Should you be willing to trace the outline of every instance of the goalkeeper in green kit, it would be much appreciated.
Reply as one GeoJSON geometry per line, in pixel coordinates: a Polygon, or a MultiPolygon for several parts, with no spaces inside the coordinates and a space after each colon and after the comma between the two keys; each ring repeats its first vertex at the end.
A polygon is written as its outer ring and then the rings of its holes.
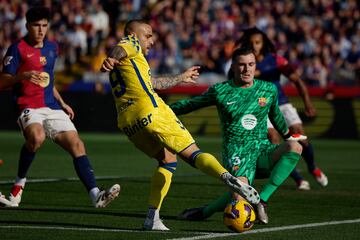
{"type": "MultiPolygon", "coordinates": [[[[278,107],[278,91],[273,83],[254,79],[256,64],[255,56],[251,47],[242,47],[233,51],[231,70],[227,81],[213,85],[203,94],[190,99],[182,100],[170,105],[173,111],[179,116],[207,106],[216,105],[221,124],[223,142],[222,147],[222,153],[223,165],[230,173],[244,182],[252,184],[255,178],[269,178],[260,193],[261,202],[255,206],[257,218],[261,223],[267,224],[269,220],[266,211],[269,198],[291,173],[301,157],[302,147],[297,141],[307,139],[302,135],[289,135],[289,131],[284,118],[278,107]],[[267,116],[274,126],[283,136],[286,141],[279,145],[270,143],[267,137],[267,116]]],[[[204,220],[216,212],[223,211],[227,204],[233,200],[243,200],[238,194],[228,192],[208,205],[202,207],[186,209],[179,217],[188,220],[204,220]]]]}

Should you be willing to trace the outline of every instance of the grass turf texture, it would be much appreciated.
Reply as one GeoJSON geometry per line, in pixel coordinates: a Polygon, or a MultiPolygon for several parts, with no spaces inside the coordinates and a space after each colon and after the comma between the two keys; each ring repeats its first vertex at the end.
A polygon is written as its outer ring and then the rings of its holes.
{"type": "MultiPolygon", "coordinates": [[[[222,213],[218,213],[204,222],[190,222],[177,220],[176,216],[185,208],[204,205],[224,192],[226,188],[217,180],[202,174],[180,161],[169,193],[163,205],[161,215],[165,223],[172,231],[164,233],[140,231],[147,208],[147,198],[149,191],[149,180],[156,165],[155,161],[150,159],[134,148],[125,137],[118,135],[92,134],[81,134],[97,177],[98,186],[108,187],[115,183],[120,183],[122,188],[119,198],[105,209],[93,209],[84,187],[76,178],[71,157],[55,144],[48,141],[38,153],[28,175],[28,179],[48,179],[48,182],[36,183],[28,183],[24,191],[23,201],[18,209],[0,209],[0,239],[88,239],[167,239],[199,237],[203,239],[261,239],[357,239],[360,234],[360,221],[348,224],[316,226],[305,228],[300,226],[292,230],[272,229],[276,227],[358,219],[360,218],[360,188],[358,184],[360,165],[360,141],[330,140],[313,140],[317,163],[329,177],[329,186],[321,189],[307,172],[304,162],[300,162],[299,167],[306,178],[311,184],[312,190],[304,192],[296,191],[294,181],[289,178],[270,200],[269,215],[271,224],[254,226],[255,233],[239,235],[232,234],[222,223],[222,213]],[[260,233],[259,230],[270,231],[260,233]]],[[[7,196],[16,173],[19,150],[23,142],[21,134],[17,132],[0,132],[0,158],[5,161],[0,167],[0,189],[7,196]]],[[[202,149],[220,157],[221,140],[217,138],[207,138],[197,137],[198,143],[202,149]]],[[[264,180],[257,180],[254,185],[260,190],[264,180]]]]}

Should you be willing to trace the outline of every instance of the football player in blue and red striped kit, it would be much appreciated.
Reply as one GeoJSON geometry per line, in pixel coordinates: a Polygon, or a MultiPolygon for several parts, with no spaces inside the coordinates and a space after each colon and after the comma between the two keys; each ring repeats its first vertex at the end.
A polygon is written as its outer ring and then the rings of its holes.
{"type": "Polygon", "coordinates": [[[4,59],[2,72],[0,78],[0,90],[12,87],[17,108],[19,114],[18,123],[25,138],[25,143],[21,148],[17,176],[9,197],[12,206],[16,207],[20,204],[22,194],[26,181],[27,173],[35,157],[36,153],[47,137],[51,139],[65,150],[72,156],[75,169],[78,176],[87,189],[92,202],[95,207],[104,207],[119,195],[120,187],[117,183],[107,190],[100,190],[97,186],[92,167],[86,154],[85,148],[72,121],[74,113],[71,107],[65,103],[54,85],[54,67],[58,52],[58,48],[56,43],[46,39],[46,34],[49,26],[50,10],[44,7],[33,7],[28,10],[26,14],[26,27],[28,31],[27,35],[19,41],[11,45],[8,49],[4,59]]]}

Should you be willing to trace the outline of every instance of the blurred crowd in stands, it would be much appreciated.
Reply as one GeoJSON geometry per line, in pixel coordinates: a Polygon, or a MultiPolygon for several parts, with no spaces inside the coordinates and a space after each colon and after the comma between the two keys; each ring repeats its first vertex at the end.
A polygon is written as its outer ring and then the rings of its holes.
{"type": "Polygon", "coordinates": [[[57,41],[60,47],[60,55],[56,67],[56,72],[63,72],[67,76],[74,75],[77,81],[92,81],[99,80],[106,81],[106,76],[97,72],[108,49],[122,37],[124,24],[128,20],[134,18],[142,18],[149,21],[154,30],[155,43],[148,57],[154,75],[163,74],[176,74],[193,65],[202,65],[202,81],[211,84],[225,79],[235,41],[241,37],[242,29],[256,26],[267,34],[278,49],[278,53],[286,57],[293,64],[309,86],[326,87],[330,85],[349,86],[360,86],[360,4],[355,0],[276,0],[272,1],[222,0],[110,0],[106,1],[94,0],[66,0],[24,1],[18,0],[6,1],[0,0],[0,57],[2,58],[11,42],[17,40],[26,34],[25,23],[25,12],[31,6],[40,2],[51,9],[53,13],[48,38],[57,41]]]}

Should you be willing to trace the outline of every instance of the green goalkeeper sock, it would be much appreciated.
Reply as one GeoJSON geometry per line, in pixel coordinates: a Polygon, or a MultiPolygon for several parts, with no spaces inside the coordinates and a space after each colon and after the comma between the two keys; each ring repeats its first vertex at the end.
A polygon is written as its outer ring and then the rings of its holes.
{"type": "Polygon", "coordinates": [[[260,198],[264,201],[267,202],[270,197],[283,182],[285,181],[296,166],[301,156],[297,153],[293,152],[285,152],[281,157],[277,163],[276,163],[271,172],[271,174],[267,182],[263,188],[260,194],[260,198]]]}
{"type": "Polygon", "coordinates": [[[204,208],[202,212],[204,217],[207,218],[211,216],[215,213],[218,212],[222,212],[230,201],[231,201],[232,197],[230,192],[227,192],[212,202],[204,208]]]}

